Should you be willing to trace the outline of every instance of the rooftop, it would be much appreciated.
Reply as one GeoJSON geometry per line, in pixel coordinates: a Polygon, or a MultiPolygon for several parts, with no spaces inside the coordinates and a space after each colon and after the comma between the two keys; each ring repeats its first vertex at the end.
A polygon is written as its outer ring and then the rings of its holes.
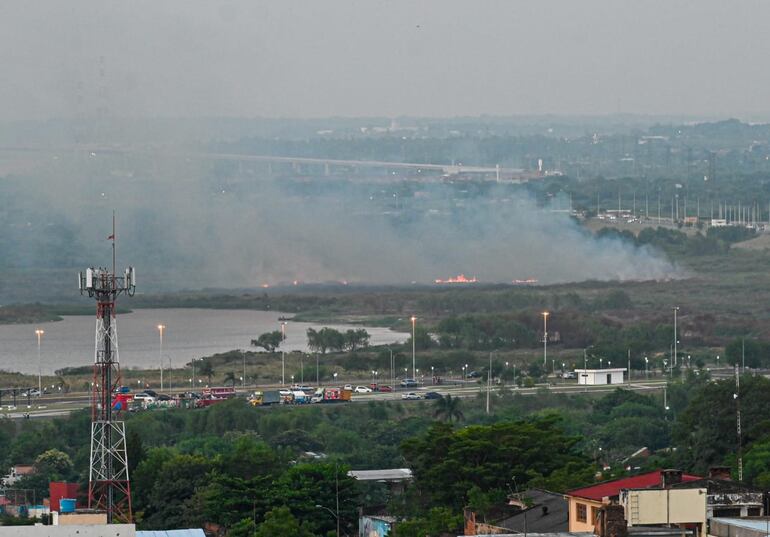
{"type": "MultiPolygon", "coordinates": [[[[565,493],[569,496],[575,496],[602,502],[602,498],[618,496],[621,490],[626,489],[638,489],[655,488],[661,486],[661,478],[662,470],[645,473],[645,474],[608,481],[587,487],[572,490],[565,493]]],[[[691,481],[700,480],[700,476],[686,474],[682,474],[682,483],[691,481]]]]}
{"type": "Polygon", "coordinates": [[[408,468],[399,468],[395,469],[369,470],[352,470],[348,472],[348,475],[359,481],[403,481],[412,479],[412,471],[408,468]]]}

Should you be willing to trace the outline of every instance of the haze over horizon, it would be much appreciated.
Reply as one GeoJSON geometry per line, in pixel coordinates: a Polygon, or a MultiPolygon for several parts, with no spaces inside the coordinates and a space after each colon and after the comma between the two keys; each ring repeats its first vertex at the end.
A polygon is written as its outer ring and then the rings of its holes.
{"type": "Polygon", "coordinates": [[[770,39],[764,27],[770,16],[770,4],[755,0],[735,4],[709,0],[697,2],[629,2],[552,0],[534,3],[495,1],[480,3],[430,0],[422,2],[355,2],[348,0],[277,2],[170,0],[162,3],[140,0],[128,4],[90,0],[24,2],[12,0],[0,4],[0,59],[4,68],[4,83],[0,88],[0,120],[40,119],[104,115],[116,117],[202,117],[455,116],[541,114],[628,114],[724,117],[758,120],[770,119],[770,109],[765,100],[770,74],[763,66],[770,39]]]}

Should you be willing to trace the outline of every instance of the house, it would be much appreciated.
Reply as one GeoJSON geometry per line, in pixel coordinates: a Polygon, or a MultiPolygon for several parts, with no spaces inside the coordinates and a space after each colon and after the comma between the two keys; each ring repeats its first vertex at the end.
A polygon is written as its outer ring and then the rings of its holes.
{"type": "Polygon", "coordinates": [[[486,514],[484,522],[479,521],[477,514],[469,510],[465,510],[465,535],[480,535],[490,533],[498,534],[503,533],[560,533],[567,532],[568,526],[568,503],[563,495],[540,489],[529,489],[516,498],[512,498],[505,504],[494,507],[486,514]]]}
{"type": "Polygon", "coordinates": [[[5,486],[11,486],[24,476],[30,475],[34,473],[35,469],[33,465],[14,465],[10,470],[9,474],[2,478],[2,484],[5,486]]]}
{"type": "Polygon", "coordinates": [[[715,517],[727,518],[732,517],[754,517],[766,515],[764,502],[765,496],[764,490],[731,480],[730,467],[710,467],[708,477],[692,481],[682,482],[671,487],[677,489],[697,488],[706,490],[706,515],[708,519],[715,517]]]}
{"type": "Polygon", "coordinates": [[[628,527],[643,526],[662,526],[684,528],[690,529],[696,535],[706,535],[706,489],[701,487],[695,488],[670,488],[663,488],[623,489],[620,494],[619,505],[623,507],[626,517],[628,527]]]}
{"type": "Polygon", "coordinates": [[[677,470],[657,470],[652,472],[605,482],[590,486],[572,490],[566,493],[569,511],[568,522],[568,531],[573,532],[593,532],[595,528],[595,522],[602,506],[611,503],[619,503],[622,490],[659,489],[669,488],[674,484],[698,480],[700,476],[685,474],[677,470]]]}
{"type": "Polygon", "coordinates": [[[624,374],[626,370],[625,368],[605,368],[603,369],[574,369],[578,379],[578,384],[585,385],[597,385],[620,384],[624,383],[624,374]]]}

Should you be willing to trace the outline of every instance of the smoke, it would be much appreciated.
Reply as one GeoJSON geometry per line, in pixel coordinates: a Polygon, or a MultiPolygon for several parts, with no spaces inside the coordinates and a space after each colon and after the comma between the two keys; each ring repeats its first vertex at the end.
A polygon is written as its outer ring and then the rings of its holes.
{"type": "Polygon", "coordinates": [[[75,270],[91,265],[108,264],[111,258],[109,240],[112,208],[117,211],[119,264],[138,266],[142,290],[255,287],[292,282],[426,283],[462,273],[487,283],[533,278],[544,284],[590,280],[657,280],[678,277],[678,269],[658,253],[617,239],[597,239],[566,214],[538,206],[523,187],[505,186],[473,193],[458,184],[381,182],[316,177],[268,179],[254,169],[237,172],[177,159],[164,162],[154,173],[142,168],[146,163],[106,158],[102,162],[97,154],[98,164],[73,162],[32,178],[0,180],[21,224],[3,245],[8,252],[26,252],[14,260],[15,266],[75,270]]]}

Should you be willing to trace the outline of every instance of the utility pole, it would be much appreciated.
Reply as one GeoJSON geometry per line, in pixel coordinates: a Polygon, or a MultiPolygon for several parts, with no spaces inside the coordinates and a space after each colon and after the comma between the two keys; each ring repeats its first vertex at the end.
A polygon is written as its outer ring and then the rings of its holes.
{"type": "Polygon", "coordinates": [[[740,404],[740,378],[738,365],[736,363],[735,368],[736,390],[734,396],[735,401],[736,403],[737,437],[738,471],[738,477],[739,483],[743,481],[742,447],[741,415],[740,404]]]}
{"type": "Polygon", "coordinates": [[[549,314],[550,313],[546,311],[542,313],[544,322],[544,334],[543,338],[544,348],[543,352],[544,362],[544,369],[547,374],[547,344],[548,340],[547,323],[547,319],[549,314]]]}
{"type": "Polygon", "coordinates": [[[492,352],[490,352],[489,355],[488,381],[487,385],[486,402],[486,414],[489,415],[490,413],[490,402],[491,382],[492,360],[492,352]]]}

